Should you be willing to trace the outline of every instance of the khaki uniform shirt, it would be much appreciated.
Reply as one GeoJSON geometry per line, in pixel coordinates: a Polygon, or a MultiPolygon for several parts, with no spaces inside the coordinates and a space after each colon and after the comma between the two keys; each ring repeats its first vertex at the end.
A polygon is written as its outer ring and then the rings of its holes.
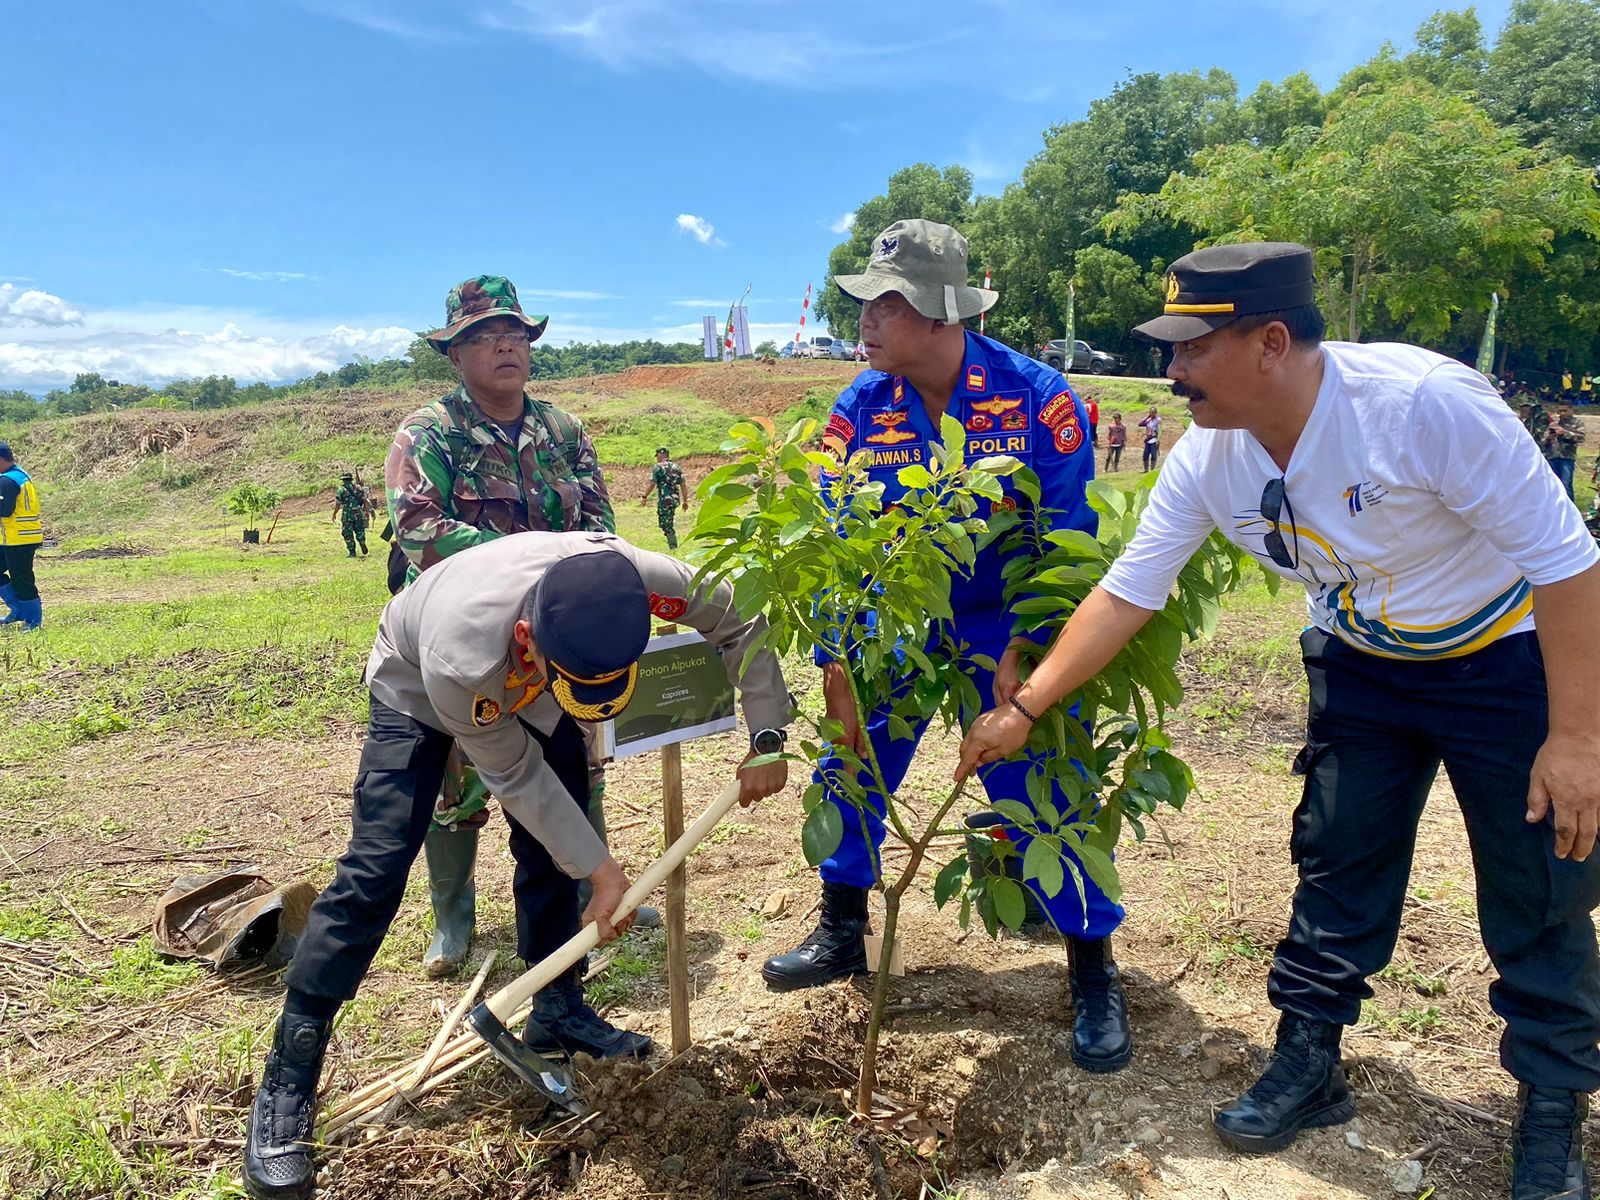
{"type": "Polygon", "coordinates": [[[571,555],[611,549],[629,558],[638,569],[656,616],[698,630],[721,655],[752,730],[786,726],[792,705],[777,659],[769,650],[757,653],[741,680],[738,669],[747,646],[767,627],[764,616],[744,621],[733,607],[729,585],[689,592],[694,569],[674,558],[638,549],[608,533],[535,533],[513,534],[458,553],[428,569],[385,607],[365,675],[373,696],[395,710],[453,736],[508,812],[542,843],[562,870],[576,879],[590,875],[606,857],[607,849],[544,759],[539,745],[525,725],[550,734],[563,714],[539,672],[524,667],[511,635],[528,593],[551,564],[571,555]]]}

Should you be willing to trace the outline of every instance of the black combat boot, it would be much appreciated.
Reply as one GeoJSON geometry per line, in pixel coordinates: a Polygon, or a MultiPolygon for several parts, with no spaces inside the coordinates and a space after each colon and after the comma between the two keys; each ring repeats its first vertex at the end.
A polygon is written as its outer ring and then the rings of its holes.
{"type": "Polygon", "coordinates": [[[523,1039],[533,1050],[546,1055],[585,1053],[596,1059],[623,1057],[645,1058],[651,1051],[654,1043],[648,1036],[620,1029],[603,1020],[585,1000],[580,982],[588,968],[585,960],[535,995],[523,1039]]]}
{"type": "Polygon", "coordinates": [[[1340,1062],[1341,1026],[1285,1012],[1280,1017],[1274,1055],[1262,1077],[1230,1108],[1218,1113],[1212,1121],[1217,1135],[1230,1148],[1250,1154],[1277,1151],[1291,1143],[1301,1129],[1337,1125],[1353,1118],[1354,1107],[1340,1062]]]}
{"type": "Polygon", "coordinates": [[[262,1081],[251,1108],[245,1148],[243,1177],[246,1193],[257,1200],[305,1200],[312,1196],[315,1176],[311,1138],[317,1088],[332,1021],[285,1013],[280,1017],[262,1081]]]}
{"type": "Polygon", "coordinates": [[[794,951],[767,960],[762,969],[763,978],[773,990],[784,991],[819,985],[838,977],[864,973],[867,969],[864,938],[867,927],[867,888],[824,882],[822,886],[822,909],[818,925],[794,951]]]}
{"type": "Polygon", "coordinates": [[[1106,1073],[1120,1070],[1131,1060],[1132,1046],[1126,999],[1118,968],[1112,957],[1109,937],[1096,940],[1082,940],[1068,937],[1067,941],[1069,964],[1069,984],[1075,1007],[1072,1059],[1080,1067],[1091,1072],[1106,1073]]]}
{"type": "Polygon", "coordinates": [[[1512,1200],[1591,1200],[1590,1182],[1584,1163],[1582,1128],[1589,1111],[1589,1096],[1580,1093],[1525,1084],[1520,1085],[1518,1111],[1512,1137],[1512,1200]]]}

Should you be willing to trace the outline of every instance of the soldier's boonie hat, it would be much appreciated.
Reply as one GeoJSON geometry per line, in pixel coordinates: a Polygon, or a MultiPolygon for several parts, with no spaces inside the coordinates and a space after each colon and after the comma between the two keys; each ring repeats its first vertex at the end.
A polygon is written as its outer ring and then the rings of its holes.
{"type": "Polygon", "coordinates": [[[562,709],[581,721],[609,720],[628,705],[637,681],[638,661],[648,642],[650,630],[649,594],[633,563],[619,552],[603,549],[562,558],[544,572],[534,590],[530,613],[531,634],[550,669],[552,694],[562,709]]]}
{"type": "Polygon", "coordinates": [[[353,481],[353,475],[347,472],[341,475],[341,480],[346,481],[353,481]]]}
{"type": "Polygon", "coordinates": [[[666,447],[658,447],[655,452],[658,455],[670,455],[670,450],[666,447]]]}
{"type": "Polygon", "coordinates": [[[920,315],[951,325],[989,310],[997,301],[999,293],[968,284],[968,241],[949,225],[919,219],[894,222],[874,240],[867,269],[862,274],[835,276],[834,283],[847,295],[864,303],[894,291],[902,294],[920,315]]]}
{"type": "Polygon", "coordinates": [[[1264,242],[1204,247],[1173,262],[1166,276],[1164,314],[1133,329],[1134,334],[1151,341],[1168,343],[1198,339],[1244,316],[1314,306],[1316,302],[1312,252],[1306,246],[1290,243],[1264,242]]]}
{"type": "Polygon", "coordinates": [[[433,348],[442,353],[446,352],[451,341],[464,330],[481,321],[493,317],[510,316],[519,320],[528,328],[530,341],[538,340],[548,324],[548,316],[530,316],[524,313],[514,287],[507,277],[496,275],[481,275],[453,287],[446,298],[446,321],[443,327],[426,335],[426,339],[433,348]]]}

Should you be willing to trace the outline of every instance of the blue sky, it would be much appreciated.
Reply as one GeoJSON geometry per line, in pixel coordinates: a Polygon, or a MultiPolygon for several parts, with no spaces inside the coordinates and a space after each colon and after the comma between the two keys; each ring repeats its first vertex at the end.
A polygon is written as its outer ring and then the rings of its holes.
{"type": "MultiPolygon", "coordinates": [[[[218,373],[281,382],[364,355],[391,356],[440,319],[448,287],[480,271],[509,274],[530,311],[549,312],[551,340],[699,339],[699,320],[750,285],[753,337],[792,337],[807,282],[817,284],[852,207],[882,190],[889,172],[918,160],[966,165],[991,194],[1016,177],[1050,125],[1078,118],[1129,72],[1227,68],[1245,92],[1303,68],[1325,87],[1388,40],[1406,47],[1435,0],[1258,0],[1217,7],[1171,2],[1105,5],[969,0],[831,7],[760,0],[270,0],[86,0],[75,5],[9,4],[0,44],[0,68],[13,100],[0,107],[0,387],[50,388],[88,369],[131,383],[218,373]]],[[[1509,4],[1496,0],[1477,9],[1492,38],[1509,4]]]]}

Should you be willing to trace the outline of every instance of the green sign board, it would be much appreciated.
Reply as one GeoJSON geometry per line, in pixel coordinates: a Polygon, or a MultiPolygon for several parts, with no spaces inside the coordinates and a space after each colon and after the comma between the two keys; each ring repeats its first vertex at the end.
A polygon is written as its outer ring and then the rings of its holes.
{"type": "Polygon", "coordinates": [[[622,758],[703,736],[735,729],[734,696],[722,658],[698,633],[688,632],[652,637],[639,663],[638,682],[627,708],[609,724],[605,741],[609,755],[622,758]]]}

